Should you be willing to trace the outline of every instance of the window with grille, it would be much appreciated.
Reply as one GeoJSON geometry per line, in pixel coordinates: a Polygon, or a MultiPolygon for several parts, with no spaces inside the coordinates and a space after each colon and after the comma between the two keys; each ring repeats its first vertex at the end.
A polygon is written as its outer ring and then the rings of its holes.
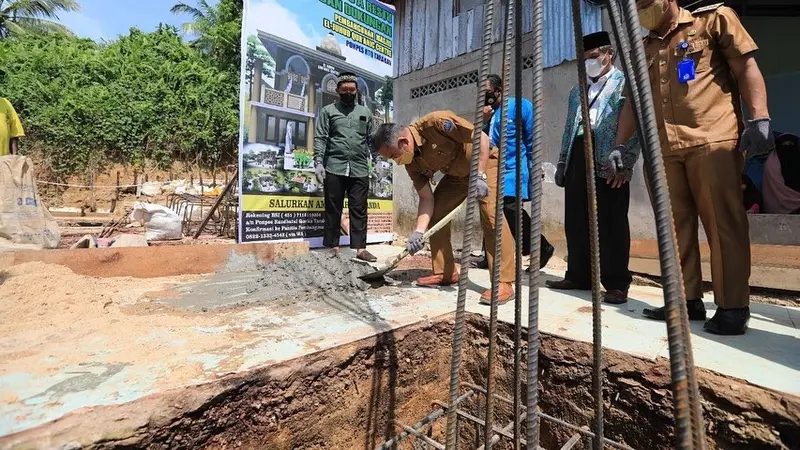
{"type": "Polygon", "coordinates": [[[411,98],[414,99],[437,93],[454,89],[464,86],[478,83],[478,71],[473,71],[467,73],[458,75],[411,89],[411,98]]]}

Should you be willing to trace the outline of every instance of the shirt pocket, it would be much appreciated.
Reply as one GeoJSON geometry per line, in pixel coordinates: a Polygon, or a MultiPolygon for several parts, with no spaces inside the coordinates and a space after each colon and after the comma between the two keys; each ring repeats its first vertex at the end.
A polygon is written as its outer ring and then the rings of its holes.
{"type": "Polygon", "coordinates": [[[695,61],[695,73],[707,72],[710,68],[711,50],[708,39],[696,39],[688,43],[689,45],[686,51],[686,57],[695,61]]]}

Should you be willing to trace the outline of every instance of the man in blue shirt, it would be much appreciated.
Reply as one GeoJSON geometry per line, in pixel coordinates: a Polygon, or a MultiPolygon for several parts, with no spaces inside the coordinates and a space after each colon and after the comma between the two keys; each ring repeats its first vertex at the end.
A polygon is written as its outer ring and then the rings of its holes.
{"type": "MultiPolygon", "coordinates": [[[[504,166],[505,173],[504,192],[504,216],[516,240],[516,209],[515,204],[517,192],[516,185],[516,98],[510,97],[507,103],[508,111],[506,134],[506,148],[504,166]]],[[[502,80],[498,75],[492,74],[486,79],[486,94],[484,112],[485,125],[483,130],[489,135],[492,146],[499,147],[503,101],[503,87],[502,80]]],[[[521,158],[522,170],[522,183],[520,187],[524,201],[529,201],[529,185],[531,169],[533,138],[533,105],[529,100],[522,98],[521,158]]],[[[523,256],[528,256],[530,252],[530,217],[527,211],[523,209],[522,245],[523,256]]],[[[541,239],[540,268],[544,267],[553,255],[555,249],[542,234],[541,239]]],[[[485,267],[485,261],[478,263],[478,267],[485,267]]]]}

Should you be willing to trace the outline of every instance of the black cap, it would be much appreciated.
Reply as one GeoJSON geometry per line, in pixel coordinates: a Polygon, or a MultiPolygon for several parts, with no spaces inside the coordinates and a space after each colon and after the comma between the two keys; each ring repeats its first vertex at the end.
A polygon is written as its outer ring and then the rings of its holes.
{"type": "Polygon", "coordinates": [[[611,44],[609,33],[604,31],[602,31],[583,36],[584,51],[589,51],[606,46],[610,46],[611,44]]]}

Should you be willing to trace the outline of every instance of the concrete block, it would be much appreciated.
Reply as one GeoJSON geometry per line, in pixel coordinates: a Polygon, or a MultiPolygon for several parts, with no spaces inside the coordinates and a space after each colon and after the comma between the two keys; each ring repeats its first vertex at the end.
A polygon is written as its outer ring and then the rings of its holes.
{"type": "Polygon", "coordinates": [[[127,247],[147,247],[148,245],[147,241],[144,235],[123,234],[117,238],[111,246],[112,248],[127,247]]]}

